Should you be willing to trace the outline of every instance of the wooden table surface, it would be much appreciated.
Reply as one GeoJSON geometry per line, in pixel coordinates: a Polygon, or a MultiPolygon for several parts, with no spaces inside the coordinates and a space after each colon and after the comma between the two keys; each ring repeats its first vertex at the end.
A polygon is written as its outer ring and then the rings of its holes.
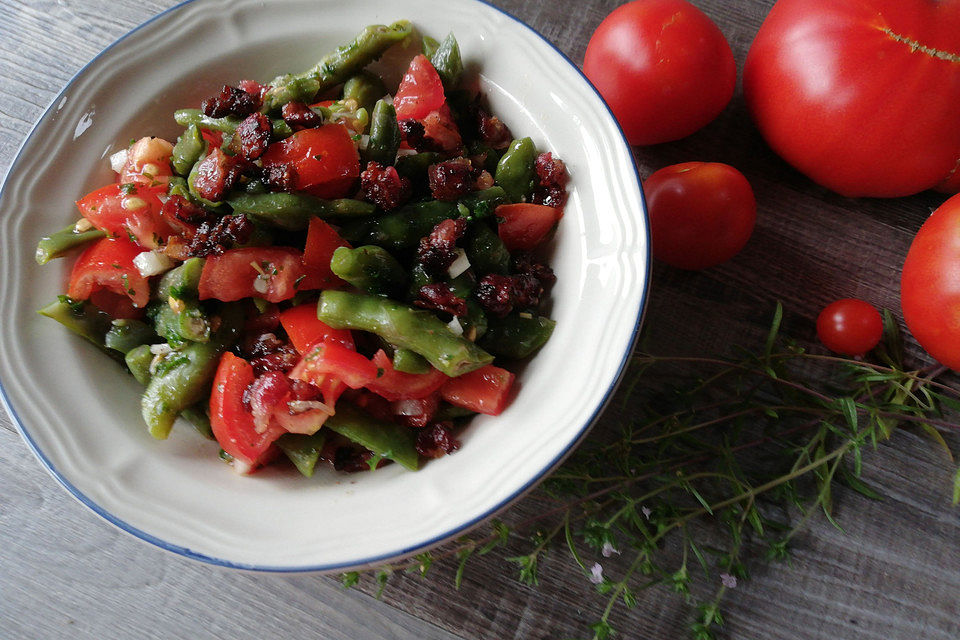
{"type": "MultiPolygon", "coordinates": [[[[263,575],[228,572],[171,555],[120,532],[77,503],[40,467],[5,414],[0,419],[0,638],[110,638],[549,639],[585,637],[604,604],[561,549],[543,559],[540,587],[522,586],[501,556],[474,559],[459,590],[453,589],[452,567],[442,567],[427,578],[393,578],[378,601],[370,579],[354,590],[342,590],[337,577],[263,575]]],[[[787,307],[787,331],[810,341],[817,312],[834,298],[856,296],[898,311],[898,272],[912,236],[943,196],[931,193],[898,200],[850,200],[825,191],[790,169],[767,149],[751,125],[739,91],[719,120],[683,142],[636,150],[643,176],[666,164],[692,160],[724,161],[739,167],[752,182],[760,204],[757,230],[745,250],[730,263],[697,274],[655,266],[647,318],[651,352],[713,354],[762,334],[777,299],[787,307]]],[[[845,533],[817,519],[798,540],[790,565],[751,564],[752,578],[729,593],[724,637],[749,639],[954,640],[960,637],[960,511],[950,507],[948,487],[954,466],[924,440],[900,434],[868,456],[866,478],[884,488],[887,498],[879,503],[840,489],[835,510],[845,533]]],[[[0,171],[6,171],[34,122],[74,73],[112,41],[177,0],[0,0],[0,171]]],[[[618,0],[497,0],[492,3],[528,22],[577,62],[581,62],[590,34],[618,0]]],[[[692,613],[678,596],[656,589],[642,593],[636,610],[619,610],[612,619],[624,639],[661,640],[683,638],[692,613]]],[[[723,29],[741,68],[748,46],[773,0],[694,0],[723,29]]],[[[536,509],[536,493],[512,508],[507,517],[536,509]]]]}

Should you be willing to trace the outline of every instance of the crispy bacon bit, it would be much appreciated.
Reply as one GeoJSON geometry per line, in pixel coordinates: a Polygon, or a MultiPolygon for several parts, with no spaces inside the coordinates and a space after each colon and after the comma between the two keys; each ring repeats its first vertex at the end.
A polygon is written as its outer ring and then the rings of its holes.
{"type": "Polygon", "coordinates": [[[424,143],[425,130],[422,123],[413,119],[398,120],[398,125],[400,130],[402,139],[411,147],[420,151],[424,143]]]}
{"type": "Polygon", "coordinates": [[[476,178],[473,185],[475,190],[484,190],[494,186],[495,181],[492,175],[487,170],[482,170],[476,178]]]}
{"type": "Polygon", "coordinates": [[[400,176],[394,166],[384,166],[376,162],[369,162],[366,168],[361,174],[361,189],[363,198],[384,210],[392,210],[410,198],[411,183],[408,178],[400,176]]]}
{"type": "Polygon", "coordinates": [[[276,191],[289,192],[294,190],[297,178],[297,173],[295,167],[291,164],[272,164],[262,169],[261,178],[271,191],[276,191]]]}
{"type": "Polygon", "coordinates": [[[417,437],[416,449],[419,454],[428,458],[439,458],[454,452],[460,448],[461,444],[452,434],[452,422],[440,422],[422,430],[417,437]]]}
{"type": "Polygon", "coordinates": [[[242,214],[224,216],[214,223],[206,221],[201,224],[187,246],[188,255],[196,257],[205,257],[211,255],[220,255],[234,246],[248,241],[253,231],[253,224],[242,214]]]}
{"type": "Polygon", "coordinates": [[[488,274],[481,279],[475,290],[475,294],[479,302],[484,309],[499,317],[504,317],[512,311],[514,304],[514,279],[508,276],[493,274],[488,274]]]}
{"type": "Polygon", "coordinates": [[[526,251],[519,251],[514,254],[512,260],[512,269],[515,274],[527,274],[533,276],[539,281],[542,288],[546,289],[556,282],[556,277],[552,269],[547,265],[536,261],[531,253],[526,251]]]}
{"type": "Polygon", "coordinates": [[[237,129],[231,144],[233,150],[239,155],[249,161],[257,160],[266,150],[270,142],[272,131],[272,125],[270,119],[263,113],[252,113],[243,120],[237,129]]]}
{"type": "Polygon", "coordinates": [[[256,98],[257,102],[257,111],[261,107],[263,98],[269,89],[269,85],[264,85],[252,80],[241,80],[237,85],[237,87],[256,98]]]}
{"type": "Polygon", "coordinates": [[[421,429],[429,425],[432,421],[439,407],[439,399],[437,394],[432,394],[422,399],[404,399],[392,402],[392,408],[395,421],[408,427],[421,429]]]}
{"type": "Polygon", "coordinates": [[[448,219],[437,224],[428,236],[421,238],[417,253],[417,262],[423,266],[427,273],[438,277],[443,275],[457,257],[456,244],[466,231],[468,221],[462,219],[448,219]]]}
{"type": "MultiPolygon", "coordinates": [[[[369,461],[373,458],[374,452],[354,446],[341,446],[336,449],[333,461],[333,465],[336,470],[348,473],[352,473],[370,471],[370,466],[369,461]]],[[[382,459],[376,465],[378,469],[381,465],[386,464],[386,460],[382,459]]]]}
{"type": "Polygon", "coordinates": [[[227,156],[221,149],[214,147],[210,153],[200,164],[194,186],[198,195],[213,202],[220,201],[225,195],[237,182],[250,165],[240,156],[227,156]]]}
{"type": "Polygon", "coordinates": [[[438,200],[451,202],[473,191],[472,166],[468,159],[460,157],[455,159],[442,162],[432,165],[428,169],[429,186],[433,197],[438,200]]]}
{"type": "Polygon", "coordinates": [[[535,169],[537,177],[537,185],[534,190],[531,201],[536,204],[541,204],[554,207],[561,208],[565,205],[567,197],[566,186],[569,179],[564,162],[558,158],[554,158],[550,152],[546,152],[539,155],[535,163],[535,169]]]}
{"type": "Polygon", "coordinates": [[[489,114],[481,107],[477,107],[477,126],[481,139],[485,144],[494,149],[505,149],[514,138],[506,125],[498,118],[489,114]]]}
{"type": "Polygon", "coordinates": [[[218,95],[202,100],[201,109],[205,115],[216,118],[232,115],[240,117],[244,117],[256,111],[259,107],[259,96],[255,96],[241,89],[224,85],[218,95]]]}
{"type": "MultiPolygon", "coordinates": [[[[168,197],[161,207],[161,216],[169,220],[175,220],[188,225],[191,233],[194,227],[209,219],[210,214],[203,208],[195,205],[181,195],[174,194],[168,197]]],[[[176,225],[178,231],[184,232],[188,227],[184,225],[176,225]]]]}
{"type": "Polygon", "coordinates": [[[447,283],[438,282],[425,285],[418,290],[418,299],[414,301],[415,305],[422,308],[446,312],[458,317],[467,316],[467,308],[465,300],[454,293],[451,286],[447,283]]]}
{"type": "Polygon", "coordinates": [[[462,141],[458,128],[447,110],[446,116],[440,111],[434,111],[424,117],[423,124],[425,132],[424,141],[425,150],[435,150],[440,151],[450,156],[456,155],[462,152],[462,141]]]}
{"type": "Polygon", "coordinates": [[[298,101],[293,101],[283,105],[281,114],[285,122],[295,131],[297,131],[308,128],[314,128],[323,124],[323,120],[322,116],[311,109],[306,103],[298,101]]]}
{"type": "MultiPolygon", "coordinates": [[[[268,332],[262,334],[247,337],[240,346],[241,355],[248,359],[254,370],[255,375],[261,376],[269,372],[287,373],[299,362],[299,355],[295,348],[287,342],[280,339],[273,333],[268,332]]],[[[297,399],[312,399],[317,396],[311,396],[297,399]]],[[[285,392],[291,390],[289,384],[285,392]]],[[[296,392],[297,386],[292,388],[296,392]]]]}

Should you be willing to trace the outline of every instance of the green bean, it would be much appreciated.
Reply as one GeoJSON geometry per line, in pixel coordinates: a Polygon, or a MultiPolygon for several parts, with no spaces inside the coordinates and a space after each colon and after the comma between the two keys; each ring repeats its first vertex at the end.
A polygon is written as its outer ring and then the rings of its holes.
{"type": "Polygon", "coordinates": [[[153,299],[166,302],[171,297],[181,301],[196,300],[198,295],[198,287],[205,261],[201,258],[189,258],[180,265],[164,274],[157,286],[153,299]]]}
{"type": "Polygon", "coordinates": [[[314,474],[315,467],[326,440],[326,433],[321,430],[311,435],[286,433],[274,442],[294,465],[303,476],[310,477],[314,474]]]}
{"type": "Polygon", "coordinates": [[[410,179],[413,185],[427,184],[428,180],[428,167],[443,160],[443,156],[436,152],[432,152],[428,151],[415,154],[399,156],[396,160],[396,168],[399,175],[410,179]]]}
{"type": "Polygon", "coordinates": [[[41,265],[45,264],[51,260],[65,255],[70,251],[89,242],[105,237],[106,233],[96,228],[92,228],[86,231],[77,231],[75,223],[44,237],[39,242],[35,254],[36,262],[41,265]]]}
{"type": "Polygon", "coordinates": [[[395,370],[407,373],[416,374],[428,373],[432,369],[428,361],[414,351],[404,348],[395,348],[393,353],[392,364],[395,370]]]}
{"type": "Polygon", "coordinates": [[[178,139],[176,144],[173,149],[171,163],[176,173],[180,175],[185,176],[189,174],[190,170],[205,150],[205,142],[196,123],[192,123],[187,126],[184,132],[178,139]]]}
{"type": "Polygon", "coordinates": [[[254,194],[241,192],[232,194],[226,201],[236,213],[242,213],[257,222],[288,230],[299,231],[307,228],[312,217],[324,218],[341,217],[347,218],[368,216],[375,212],[375,205],[360,200],[346,199],[327,200],[303,193],[266,193],[254,194]]]}
{"type": "Polygon", "coordinates": [[[366,293],[391,297],[399,297],[407,287],[408,277],[402,265],[384,248],[374,245],[366,245],[355,248],[339,247],[333,252],[330,267],[334,274],[366,293]]]}
{"type": "Polygon", "coordinates": [[[263,112],[269,113],[277,110],[289,101],[312,102],[317,94],[340,84],[378,58],[391,46],[409,36],[413,29],[409,21],[401,20],[388,26],[380,25],[372,25],[367,27],[350,43],[339,48],[319,61],[312,69],[300,74],[289,74],[277,77],[270,84],[270,88],[264,98],[263,112]]]}
{"type": "Polygon", "coordinates": [[[510,203],[510,198],[502,187],[494,186],[483,190],[473,192],[460,198],[459,203],[469,210],[469,219],[480,219],[491,216],[498,205],[510,203]]]}
{"type": "Polygon", "coordinates": [[[429,57],[431,62],[441,78],[444,87],[447,91],[457,88],[464,69],[458,43],[453,33],[449,33],[443,41],[429,57]]]}
{"type": "Polygon", "coordinates": [[[119,362],[123,357],[118,352],[105,346],[105,336],[111,327],[112,319],[109,315],[86,302],[73,300],[62,294],[55,301],[39,310],[39,314],[57,321],[74,333],[84,338],[119,362]]]}
{"type": "Polygon", "coordinates": [[[478,278],[490,273],[504,275],[508,273],[510,264],[510,254],[497,233],[484,220],[472,225],[468,233],[465,250],[474,272],[478,278]]]}
{"type": "Polygon", "coordinates": [[[535,146],[530,138],[523,138],[512,142],[498,163],[495,175],[495,182],[502,187],[513,202],[521,202],[531,195],[535,184],[535,165],[537,154],[535,146]]]}
{"type": "Polygon", "coordinates": [[[429,36],[422,36],[421,49],[424,56],[428,58],[431,58],[440,46],[439,41],[429,36]]]}
{"type": "Polygon", "coordinates": [[[243,322],[241,307],[227,304],[224,308],[220,328],[207,343],[191,342],[182,349],[169,354],[158,364],[141,400],[142,414],[152,436],[158,439],[166,439],[178,415],[185,409],[206,397],[222,353],[235,342],[243,322]]]}
{"type": "Polygon", "coordinates": [[[544,345],[552,335],[556,322],[548,318],[521,314],[513,314],[503,318],[490,318],[487,332],[479,342],[485,349],[497,356],[512,359],[519,359],[526,358],[544,345]]]}
{"type": "Polygon", "coordinates": [[[357,102],[358,106],[368,111],[372,111],[376,102],[388,93],[382,79],[377,74],[364,70],[347,79],[343,88],[343,100],[351,99],[357,102]]]}
{"type": "MultiPolygon", "coordinates": [[[[186,127],[193,125],[199,128],[219,131],[226,134],[233,134],[244,119],[234,116],[228,116],[216,118],[205,115],[198,109],[179,109],[174,112],[174,118],[177,123],[186,127]]],[[[281,139],[291,136],[294,132],[282,118],[271,118],[272,138],[281,139]]]]}
{"type": "Polygon", "coordinates": [[[386,166],[395,164],[398,150],[401,140],[401,136],[394,106],[391,101],[382,99],[377,102],[373,109],[373,115],[371,121],[369,138],[367,146],[363,153],[365,162],[374,161],[386,166]]]}
{"type": "Polygon", "coordinates": [[[318,319],[334,328],[341,329],[345,328],[372,332],[398,347],[410,349],[424,357],[436,368],[451,377],[458,376],[493,362],[493,357],[463,337],[455,335],[444,322],[429,312],[376,296],[349,293],[342,291],[328,290],[321,293],[318,305],[318,319]]]}
{"type": "MultiPolygon", "coordinates": [[[[152,376],[150,369],[155,356],[152,352],[149,345],[145,344],[134,348],[126,354],[125,359],[128,368],[134,377],[144,386],[148,385],[152,376]]],[[[193,425],[197,431],[209,439],[214,439],[208,415],[204,407],[205,401],[201,401],[183,410],[181,416],[193,425]]]]}
{"type": "MultiPolygon", "coordinates": [[[[468,299],[466,303],[468,314],[458,319],[463,330],[464,337],[473,342],[476,342],[485,335],[488,329],[488,320],[481,306],[476,300],[468,299]]],[[[490,353],[497,354],[491,350],[490,353]]]]}
{"type": "Polygon", "coordinates": [[[158,333],[168,340],[172,345],[180,344],[185,340],[204,343],[210,339],[210,321],[199,305],[198,294],[199,283],[205,261],[200,258],[190,258],[178,267],[164,274],[157,287],[155,295],[158,304],[153,313],[153,318],[158,327],[158,333]]]}
{"type": "Polygon", "coordinates": [[[432,200],[407,205],[389,213],[371,219],[345,222],[341,227],[341,236],[353,244],[375,244],[391,250],[399,250],[415,246],[421,238],[429,234],[436,224],[446,219],[457,217],[457,208],[454,203],[432,200]]]}
{"type": "Polygon", "coordinates": [[[393,460],[409,470],[416,471],[419,467],[419,457],[415,446],[416,436],[413,430],[391,422],[379,420],[343,401],[337,403],[335,415],[329,417],[323,425],[329,429],[370,450],[378,456],[393,460]]]}
{"type": "Polygon", "coordinates": [[[125,354],[133,349],[142,345],[148,345],[159,340],[156,332],[147,324],[141,321],[133,319],[115,319],[106,334],[104,340],[105,346],[125,354]]]}

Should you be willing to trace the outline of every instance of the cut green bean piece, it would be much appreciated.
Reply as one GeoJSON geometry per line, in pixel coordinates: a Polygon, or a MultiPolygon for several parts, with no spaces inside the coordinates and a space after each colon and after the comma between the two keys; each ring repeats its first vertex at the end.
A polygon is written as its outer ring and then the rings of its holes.
{"type": "Polygon", "coordinates": [[[152,376],[150,372],[150,368],[155,355],[151,350],[151,345],[147,344],[143,344],[133,348],[126,353],[124,359],[127,366],[130,372],[136,380],[146,387],[152,376]]]}
{"type": "Polygon", "coordinates": [[[343,218],[362,217],[372,215],[376,208],[372,203],[351,199],[341,199],[327,200],[301,193],[235,193],[226,201],[236,213],[242,213],[255,221],[283,229],[297,231],[307,229],[311,217],[327,218],[343,218]]]}
{"type": "Polygon", "coordinates": [[[65,255],[72,250],[93,241],[105,237],[107,233],[95,228],[80,232],[76,230],[76,222],[48,236],[44,236],[39,242],[35,254],[36,262],[41,265],[45,264],[51,260],[65,255]]]}
{"type": "Polygon", "coordinates": [[[388,48],[409,36],[412,32],[412,24],[405,19],[389,25],[372,25],[367,27],[351,42],[339,48],[319,61],[312,69],[300,74],[289,74],[277,77],[270,84],[270,88],[264,98],[263,111],[269,113],[279,109],[288,102],[299,101],[310,103],[318,93],[328,90],[345,81],[382,55],[388,48]]]}
{"type": "Polygon", "coordinates": [[[105,346],[125,354],[137,347],[158,341],[158,336],[151,326],[141,321],[134,319],[117,319],[112,321],[112,325],[105,335],[105,346]]]}
{"type": "Polygon", "coordinates": [[[389,422],[379,420],[343,401],[337,403],[335,415],[329,417],[324,424],[325,427],[370,450],[377,455],[395,461],[409,470],[416,471],[419,467],[419,458],[416,448],[416,436],[414,430],[389,422]]]}
{"type": "Polygon", "coordinates": [[[394,165],[401,140],[401,135],[397,121],[395,108],[390,100],[379,100],[373,108],[369,138],[367,146],[363,153],[366,162],[377,162],[383,165],[394,165]]]}
{"type": "Polygon", "coordinates": [[[531,139],[527,137],[512,142],[498,163],[495,175],[495,182],[504,189],[510,199],[514,202],[521,202],[528,198],[532,193],[535,183],[535,165],[537,154],[536,149],[531,139]]]}
{"type": "Polygon", "coordinates": [[[184,132],[178,139],[176,144],[173,149],[171,163],[176,173],[182,176],[186,176],[205,150],[205,142],[196,123],[192,123],[187,126],[184,132]]]}
{"type": "Polygon", "coordinates": [[[428,373],[432,368],[427,360],[412,350],[404,348],[396,348],[393,355],[392,364],[395,370],[407,373],[416,374],[421,374],[428,373]]]}
{"type": "Polygon", "coordinates": [[[466,339],[453,333],[446,324],[430,312],[409,306],[381,297],[330,290],[321,293],[318,305],[318,319],[334,328],[367,331],[375,334],[399,347],[409,349],[421,355],[436,368],[449,376],[454,377],[477,369],[493,361],[493,356],[466,339]]]}
{"type": "MultiPolygon", "coordinates": [[[[472,342],[476,342],[485,335],[488,329],[488,320],[486,315],[479,303],[473,299],[466,300],[467,311],[467,315],[459,318],[459,321],[463,330],[463,336],[472,342]]],[[[495,352],[489,351],[495,355],[495,352]]]]}
{"type": "Polygon", "coordinates": [[[281,436],[275,443],[294,465],[303,476],[310,477],[314,474],[315,467],[326,440],[326,433],[321,430],[311,435],[288,433],[281,436]]]}
{"type": "MultiPolygon", "coordinates": [[[[185,127],[193,125],[199,128],[219,131],[226,134],[233,134],[244,119],[234,116],[228,116],[217,118],[208,116],[198,109],[179,109],[174,112],[174,118],[177,123],[185,127]]],[[[271,118],[272,138],[281,139],[289,137],[294,133],[288,124],[281,118],[271,118]]]]}
{"type": "Polygon", "coordinates": [[[449,91],[455,89],[458,85],[464,69],[458,43],[453,33],[449,33],[443,41],[429,57],[431,62],[438,73],[445,89],[449,91]]]}
{"type": "Polygon", "coordinates": [[[377,75],[369,71],[364,70],[347,79],[343,88],[343,100],[352,99],[362,108],[369,112],[373,110],[376,102],[388,93],[382,79],[377,75]]]}
{"type": "Polygon", "coordinates": [[[431,200],[407,205],[389,213],[367,220],[346,222],[341,227],[341,236],[353,244],[373,244],[385,247],[389,250],[398,250],[415,246],[421,238],[429,234],[436,224],[446,219],[457,217],[457,208],[454,203],[431,200]]]}
{"type": "Polygon", "coordinates": [[[165,274],[158,284],[155,296],[157,304],[151,311],[151,316],[158,327],[156,331],[176,347],[184,341],[205,342],[210,339],[210,323],[198,300],[198,291],[199,283],[205,261],[201,258],[190,258],[181,265],[165,274]]]}
{"type": "Polygon", "coordinates": [[[163,275],[157,287],[154,299],[165,302],[171,297],[180,300],[197,300],[199,283],[205,262],[203,258],[194,257],[186,260],[182,264],[163,275]]]}
{"type": "Polygon", "coordinates": [[[39,310],[39,314],[57,321],[74,333],[84,338],[118,361],[122,361],[122,354],[105,346],[105,335],[112,325],[112,317],[87,302],[73,300],[62,294],[54,302],[39,310]]]}
{"type": "Polygon", "coordinates": [[[238,305],[226,305],[222,314],[220,328],[208,343],[192,342],[179,351],[174,351],[166,356],[159,362],[153,375],[148,384],[141,401],[142,414],[152,436],[158,439],[166,439],[178,415],[185,409],[206,397],[222,353],[235,342],[243,323],[243,313],[238,305]]]}
{"type": "Polygon", "coordinates": [[[440,46],[440,42],[429,36],[422,36],[421,49],[424,56],[428,58],[431,58],[440,46]]]}
{"type": "Polygon", "coordinates": [[[470,213],[468,219],[482,219],[491,216],[498,205],[510,203],[510,198],[502,187],[494,186],[483,190],[473,192],[460,198],[459,203],[467,208],[470,213]]]}
{"type": "Polygon", "coordinates": [[[332,256],[330,267],[334,274],[359,289],[371,294],[392,297],[399,297],[407,287],[408,277],[402,265],[384,248],[374,245],[366,245],[355,248],[340,247],[335,250],[332,256]]]}
{"type": "Polygon", "coordinates": [[[423,184],[427,184],[428,178],[427,174],[429,166],[437,163],[443,161],[443,156],[436,152],[428,151],[409,155],[403,155],[396,159],[396,168],[399,175],[410,179],[412,184],[416,185],[423,184]]]}
{"type": "Polygon", "coordinates": [[[551,336],[556,324],[554,320],[543,317],[536,317],[529,314],[513,314],[503,318],[490,318],[487,332],[479,342],[485,349],[497,356],[512,359],[520,359],[528,357],[543,346],[551,336]]]}
{"type": "Polygon", "coordinates": [[[482,221],[473,225],[469,231],[465,249],[475,275],[479,278],[489,273],[504,275],[508,273],[510,264],[510,254],[500,237],[486,222],[482,221]]]}

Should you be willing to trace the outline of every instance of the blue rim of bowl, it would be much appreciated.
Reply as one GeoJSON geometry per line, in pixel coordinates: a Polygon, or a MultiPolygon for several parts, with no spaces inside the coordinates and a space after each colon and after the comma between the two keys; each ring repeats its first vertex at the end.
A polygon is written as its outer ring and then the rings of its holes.
{"type": "MultiPolygon", "coordinates": [[[[586,436],[603,412],[620,384],[639,334],[646,310],[648,299],[652,258],[648,248],[646,259],[646,274],[629,348],[625,350],[616,375],[597,407],[571,443],[529,481],[494,507],[455,528],[413,546],[371,557],[324,565],[297,567],[260,565],[240,563],[200,553],[158,538],[118,518],[90,499],[61,474],[33,440],[14,409],[0,380],[0,400],[29,447],[47,470],[74,498],[108,522],[139,539],[169,552],[209,564],[227,568],[268,573],[327,573],[371,566],[413,554],[435,546],[469,530],[511,505],[544,479],[570,455],[586,436]]],[[[199,0],[185,0],[154,16],[117,39],[81,68],[51,102],[20,147],[0,186],[0,198],[5,188],[7,180],[14,172],[40,123],[48,117],[51,111],[74,82],[111,49],[161,18],[199,0]]],[[[500,13],[528,30],[561,56],[587,83],[604,105],[620,133],[623,144],[630,148],[621,126],[599,93],[573,61],[546,37],[517,17],[485,0],[474,0],[500,13]]],[[[635,158],[630,154],[644,216],[647,217],[646,203],[635,158]]],[[[649,224],[645,224],[646,247],[650,246],[649,224]]]]}

